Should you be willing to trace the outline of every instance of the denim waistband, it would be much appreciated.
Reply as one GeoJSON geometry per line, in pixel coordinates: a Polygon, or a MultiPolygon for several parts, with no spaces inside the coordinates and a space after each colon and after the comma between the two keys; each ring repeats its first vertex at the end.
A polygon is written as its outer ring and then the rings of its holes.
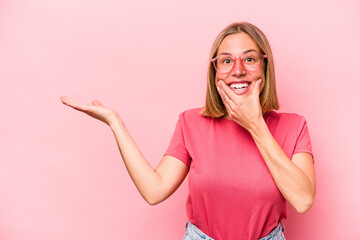
{"type": "Polygon", "coordinates": [[[280,223],[266,236],[258,240],[268,240],[277,239],[279,238],[274,238],[286,230],[285,229],[285,228],[282,222],[280,220],[280,223]]]}
{"type": "MultiPolygon", "coordinates": [[[[279,238],[277,237],[285,231],[285,228],[282,222],[280,221],[278,225],[266,236],[258,240],[271,240],[282,239],[284,238],[279,238]]],[[[201,239],[206,240],[214,240],[214,239],[208,236],[199,229],[193,224],[192,224],[190,220],[189,219],[185,225],[186,230],[187,228],[187,233],[190,234],[194,233],[195,234],[201,237],[201,239]]]]}
{"type": "MultiPolygon", "coordinates": [[[[216,240],[208,236],[199,229],[193,224],[192,224],[190,220],[188,220],[185,226],[186,230],[187,228],[187,233],[191,235],[194,234],[198,235],[203,240],[216,240]]],[[[197,237],[195,236],[190,236],[193,237],[197,237]]]]}

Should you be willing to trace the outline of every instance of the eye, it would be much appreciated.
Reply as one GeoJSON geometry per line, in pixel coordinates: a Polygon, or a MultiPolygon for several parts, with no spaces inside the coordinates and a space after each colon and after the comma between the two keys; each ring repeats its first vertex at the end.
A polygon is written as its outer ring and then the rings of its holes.
{"type": "Polygon", "coordinates": [[[244,62],[249,63],[251,63],[255,61],[256,60],[252,57],[248,57],[244,59],[244,62]]]}
{"type": "Polygon", "coordinates": [[[255,64],[259,62],[259,55],[256,53],[248,53],[250,54],[245,54],[247,55],[243,56],[242,60],[244,64],[255,64]]]}
{"type": "Polygon", "coordinates": [[[222,63],[227,64],[231,63],[231,59],[224,59],[222,62],[222,63]]]}
{"type": "Polygon", "coordinates": [[[234,63],[234,59],[233,61],[232,56],[228,55],[219,55],[217,58],[217,65],[220,66],[230,66],[234,63]]]}

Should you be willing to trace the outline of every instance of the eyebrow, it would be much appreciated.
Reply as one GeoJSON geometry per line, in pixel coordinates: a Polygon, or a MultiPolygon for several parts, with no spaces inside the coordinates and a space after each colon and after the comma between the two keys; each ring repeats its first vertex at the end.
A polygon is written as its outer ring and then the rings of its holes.
{"type": "MultiPolygon", "coordinates": [[[[245,54],[249,52],[258,52],[254,49],[250,49],[245,51],[241,54],[245,54]]],[[[233,55],[230,53],[224,52],[219,54],[217,55],[233,55]]]]}

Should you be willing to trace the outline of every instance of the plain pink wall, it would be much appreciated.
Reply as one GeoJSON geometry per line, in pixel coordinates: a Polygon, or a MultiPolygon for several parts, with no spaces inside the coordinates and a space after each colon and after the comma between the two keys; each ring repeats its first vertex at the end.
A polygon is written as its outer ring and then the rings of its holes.
{"type": "Polygon", "coordinates": [[[360,80],[359,75],[360,1],[222,1],[199,1],[185,0],[176,2],[164,1],[51,1],[46,0],[18,1],[2,0],[0,4],[0,132],[1,136],[0,187],[0,239],[4,240],[121,239],[182,239],[185,232],[187,179],[167,201],[155,206],[147,205],[135,188],[125,169],[110,129],[104,124],[62,105],[58,96],[66,95],[87,103],[96,98],[119,111],[136,142],[152,166],[157,166],[170,141],[179,113],[187,109],[203,106],[205,95],[206,71],[211,44],[220,30],[234,21],[248,21],[260,27],[269,38],[275,57],[278,92],[282,111],[298,113],[306,117],[312,139],[317,177],[317,195],[315,204],[309,212],[300,216],[289,205],[289,218],[285,222],[287,238],[292,240],[309,239],[351,239],[360,235],[358,215],[360,211],[360,160],[358,152],[360,115],[358,110],[360,80]]]}

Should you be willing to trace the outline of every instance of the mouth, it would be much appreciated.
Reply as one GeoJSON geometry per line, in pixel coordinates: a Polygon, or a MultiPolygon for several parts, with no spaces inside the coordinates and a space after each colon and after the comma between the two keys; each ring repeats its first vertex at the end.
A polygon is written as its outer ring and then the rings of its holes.
{"type": "Polygon", "coordinates": [[[239,82],[233,82],[227,85],[231,88],[235,90],[242,90],[248,88],[249,86],[252,82],[248,81],[243,81],[239,82]]]}

